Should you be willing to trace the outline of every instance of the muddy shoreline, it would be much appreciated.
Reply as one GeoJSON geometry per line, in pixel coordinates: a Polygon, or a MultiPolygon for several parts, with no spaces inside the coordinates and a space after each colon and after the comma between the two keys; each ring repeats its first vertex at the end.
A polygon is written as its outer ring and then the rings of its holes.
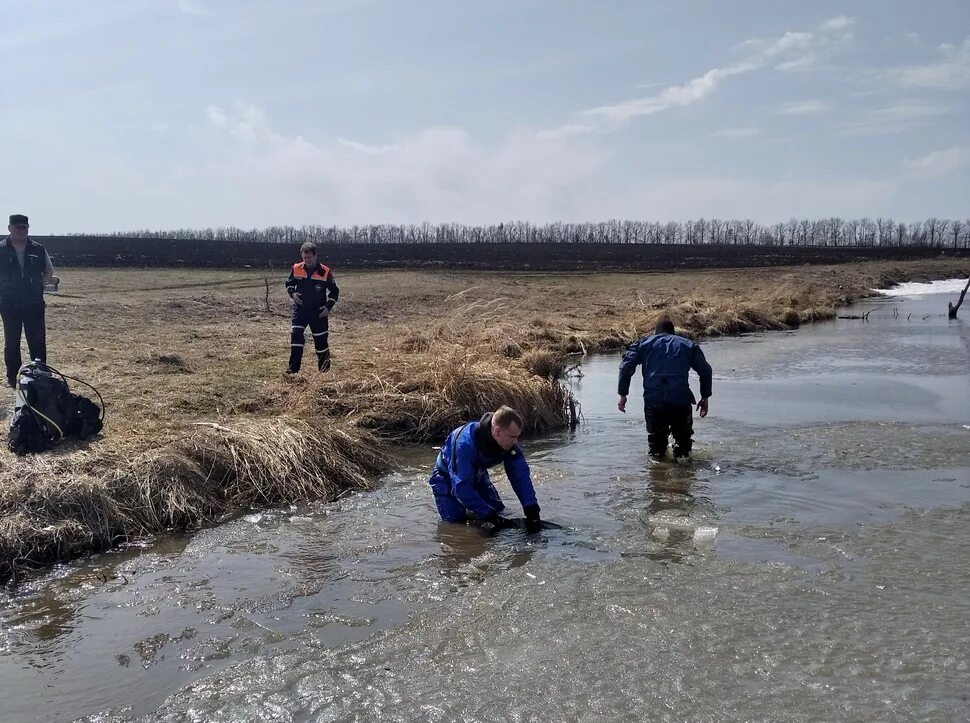
{"type": "Polygon", "coordinates": [[[508,400],[521,409],[533,434],[568,423],[571,399],[562,372],[585,353],[613,350],[651,330],[659,316],[669,315],[681,331],[695,338],[786,328],[833,317],[840,307],[897,282],[960,277],[970,273],[970,261],[955,259],[753,269],[707,270],[637,274],[511,274],[495,272],[336,272],[343,291],[333,327],[334,373],[283,377],[287,307],[281,281],[256,272],[61,269],[63,294],[48,300],[51,363],[98,386],[111,406],[105,435],[88,445],[65,447],[45,456],[18,458],[6,452],[0,458],[0,580],[10,580],[23,571],[174,530],[189,529],[246,508],[332,498],[348,489],[365,487],[373,476],[393,464],[386,452],[393,443],[432,442],[456,424],[508,400]],[[303,446],[289,454],[278,453],[296,440],[303,446]]]}

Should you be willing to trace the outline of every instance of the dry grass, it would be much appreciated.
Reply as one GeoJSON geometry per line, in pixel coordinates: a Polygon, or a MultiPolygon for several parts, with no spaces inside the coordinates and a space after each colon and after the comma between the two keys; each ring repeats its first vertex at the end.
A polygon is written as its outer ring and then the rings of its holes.
{"type": "MultiPolygon", "coordinates": [[[[526,431],[537,432],[564,425],[570,417],[571,394],[562,381],[565,365],[551,365],[539,376],[529,362],[535,356],[511,357],[504,351],[513,338],[490,320],[503,312],[502,301],[462,303],[463,293],[446,298],[441,310],[445,314],[428,332],[404,337],[398,344],[363,349],[342,361],[340,373],[319,378],[310,385],[297,381],[292,385],[290,406],[312,416],[319,409],[354,420],[359,427],[373,430],[386,440],[421,442],[437,439],[467,420],[507,403],[520,411],[526,422],[526,431]]],[[[562,356],[554,352],[542,351],[553,360],[562,356]]]]}
{"type": "Polygon", "coordinates": [[[27,459],[0,452],[0,579],[15,569],[74,556],[171,529],[191,527],[247,507],[333,497],[343,489],[364,487],[385,459],[388,440],[435,441],[453,427],[507,402],[520,409],[532,431],[563,425],[571,413],[569,393],[557,380],[578,353],[617,349],[652,329],[660,315],[669,315],[683,332],[698,337],[792,326],[833,315],[837,307],[893,281],[967,276],[970,262],[941,260],[836,266],[640,274],[528,275],[389,271],[336,273],[343,293],[332,323],[333,373],[284,377],[288,344],[288,305],[279,278],[266,311],[261,271],[59,269],[63,291],[48,302],[49,353],[53,366],[98,386],[109,405],[106,432],[89,444],[27,459]]]}
{"type": "Polygon", "coordinates": [[[17,570],[111,546],[170,529],[183,529],[250,506],[332,499],[344,490],[366,488],[375,473],[385,468],[387,459],[374,438],[331,422],[312,429],[304,420],[282,419],[240,420],[229,426],[202,424],[194,426],[191,435],[123,461],[104,454],[77,450],[65,454],[6,460],[4,485],[0,489],[0,576],[7,577],[17,570]]]}

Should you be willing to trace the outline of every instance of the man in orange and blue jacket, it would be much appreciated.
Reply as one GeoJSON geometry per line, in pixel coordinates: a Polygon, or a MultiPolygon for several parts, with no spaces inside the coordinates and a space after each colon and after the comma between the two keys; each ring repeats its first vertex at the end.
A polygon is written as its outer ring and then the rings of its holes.
{"type": "Polygon", "coordinates": [[[287,373],[297,373],[301,366],[305,338],[304,329],[309,325],[313,339],[319,371],[329,371],[331,364],[328,317],[338,299],[339,291],[330,268],[318,261],[316,244],[308,242],[301,246],[302,261],[294,264],[286,283],[286,289],[293,303],[291,326],[290,354],[287,373]]]}

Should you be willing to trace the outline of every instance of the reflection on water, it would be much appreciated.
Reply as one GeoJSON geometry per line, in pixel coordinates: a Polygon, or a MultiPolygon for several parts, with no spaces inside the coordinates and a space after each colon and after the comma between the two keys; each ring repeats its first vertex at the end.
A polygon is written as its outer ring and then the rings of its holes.
{"type": "Polygon", "coordinates": [[[527,564],[534,551],[534,546],[523,543],[524,533],[516,529],[493,530],[470,524],[457,524],[438,522],[434,539],[441,545],[442,553],[438,558],[440,574],[453,580],[460,586],[480,582],[497,571],[517,568],[527,564]]]}
{"type": "MultiPolygon", "coordinates": [[[[966,326],[940,318],[940,299],[914,300],[872,301],[853,311],[875,309],[868,322],[838,321],[785,333],[712,341],[704,346],[716,372],[710,418],[695,420],[695,459],[683,464],[648,460],[642,415],[615,411],[616,359],[591,359],[577,385],[586,421],[581,428],[526,443],[544,516],[564,526],[535,535],[439,522],[425,480],[436,451],[418,448],[402,455],[408,464],[376,490],[327,505],[255,512],[218,527],[60,569],[12,592],[0,611],[0,720],[66,719],[113,709],[121,719],[148,714],[161,719],[525,719],[762,718],[832,719],[957,718],[966,711],[966,565],[960,560],[970,540],[970,404],[964,349],[970,349],[966,326]],[[770,686],[772,697],[751,695],[770,686]]],[[[497,479],[503,497],[514,498],[507,484],[497,479]]]]}

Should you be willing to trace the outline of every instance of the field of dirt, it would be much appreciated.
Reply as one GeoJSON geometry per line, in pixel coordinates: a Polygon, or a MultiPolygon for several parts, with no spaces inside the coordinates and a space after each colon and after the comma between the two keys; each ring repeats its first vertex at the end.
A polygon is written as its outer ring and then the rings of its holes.
{"type": "MultiPolygon", "coordinates": [[[[320,247],[333,266],[375,269],[398,268],[539,271],[615,271],[769,267],[802,264],[830,264],[882,260],[917,260],[944,257],[969,258],[970,249],[933,246],[845,246],[728,244],[602,243],[577,242],[561,243],[544,242],[516,243],[483,242],[479,243],[325,243],[320,247]]],[[[298,244],[242,241],[206,241],[179,239],[50,236],[36,238],[47,247],[57,265],[111,267],[188,267],[278,269],[290,268],[298,244]]]]}

